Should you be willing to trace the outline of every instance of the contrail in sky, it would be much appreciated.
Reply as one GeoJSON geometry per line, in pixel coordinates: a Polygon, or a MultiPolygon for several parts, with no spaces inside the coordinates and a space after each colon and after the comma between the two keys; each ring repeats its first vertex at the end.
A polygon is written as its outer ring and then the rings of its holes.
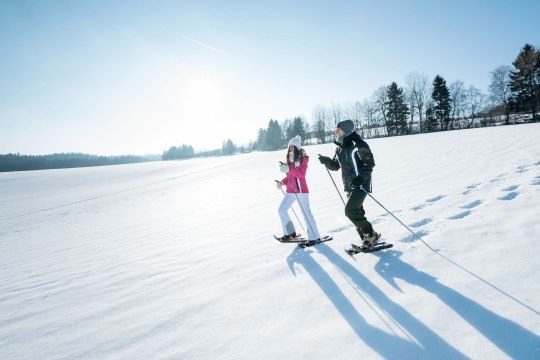
{"type": "Polygon", "coordinates": [[[218,49],[201,42],[182,34],[176,33],[175,34],[192,42],[196,44],[200,45],[218,53],[225,55],[226,55],[226,53],[218,49]]]}

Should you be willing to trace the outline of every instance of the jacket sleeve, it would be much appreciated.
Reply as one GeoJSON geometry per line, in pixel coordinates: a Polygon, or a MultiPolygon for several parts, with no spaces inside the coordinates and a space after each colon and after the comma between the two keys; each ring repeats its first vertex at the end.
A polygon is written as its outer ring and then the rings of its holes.
{"type": "Polygon", "coordinates": [[[358,150],[356,153],[360,161],[361,165],[358,170],[359,174],[358,176],[363,180],[367,180],[371,174],[375,163],[373,155],[370,149],[368,144],[362,140],[355,143],[358,150]]]}

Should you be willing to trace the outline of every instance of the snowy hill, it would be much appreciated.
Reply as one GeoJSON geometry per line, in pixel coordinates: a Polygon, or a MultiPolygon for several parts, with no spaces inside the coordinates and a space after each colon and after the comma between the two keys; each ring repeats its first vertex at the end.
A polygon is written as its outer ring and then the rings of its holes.
{"type": "MultiPolygon", "coordinates": [[[[282,196],[272,181],[281,177],[277,165],[285,152],[254,153],[221,158],[89,168],[0,174],[0,359],[434,359],[540,359],[540,124],[513,126],[368,140],[376,159],[373,195],[437,252],[433,252],[370,199],[366,200],[367,214],[385,240],[394,243],[394,249],[350,257],[342,250],[358,238],[354,228],[343,215],[343,205],[324,167],[318,163],[316,154],[332,155],[333,144],[305,147],[311,158],[308,173],[312,209],[321,233],[335,236],[331,242],[305,249],[273,241],[272,234],[281,232],[277,209],[282,196]]],[[[332,174],[341,189],[340,173],[332,174]]]]}

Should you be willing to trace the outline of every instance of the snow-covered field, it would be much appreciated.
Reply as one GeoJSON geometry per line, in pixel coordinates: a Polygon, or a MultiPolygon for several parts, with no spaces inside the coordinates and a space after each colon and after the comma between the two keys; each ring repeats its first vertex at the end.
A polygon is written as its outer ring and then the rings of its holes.
{"type": "MultiPolygon", "coordinates": [[[[281,234],[277,208],[283,195],[275,188],[273,179],[282,178],[277,166],[285,152],[254,153],[229,157],[90,168],[0,174],[0,359],[463,359],[540,359],[540,124],[512,126],[368,140],[376,159],[373,196],[396,215],[437,252],[432,251],[368,197],[366,212],[386,241],[394,243],[394,249],[350,257],[342,250],[358,238],[354,228],[344,216],[342,203],[324,167],[316,160],[317,154],[333,155],[334,144],[305,147],[311,159],[308,175],[312,209],[321,233],[335,236],[331,242],[305,249],[274,241],[272,233],[281,234]]],[[[332,174],[341,189],[340,173],[332,174]]]]}

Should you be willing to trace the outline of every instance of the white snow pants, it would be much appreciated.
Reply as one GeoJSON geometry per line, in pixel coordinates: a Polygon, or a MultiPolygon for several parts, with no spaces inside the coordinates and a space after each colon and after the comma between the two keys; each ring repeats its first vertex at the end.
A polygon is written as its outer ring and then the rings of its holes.
{"type": "Polygon", "coordinates": [[[294,193],[286,193],[279,207],[278,211],[282,225],[284,235],[287,235],[296,232],[294,225],[289,215],[288,210],[297,199],[297,195],[300,203],[300,207],[304,217],[307,226],[308,240],[315,240],[320,238],[320,237],[315,220],[311,212],[308,193],[299,193],[295,195],[294,193]]]}

